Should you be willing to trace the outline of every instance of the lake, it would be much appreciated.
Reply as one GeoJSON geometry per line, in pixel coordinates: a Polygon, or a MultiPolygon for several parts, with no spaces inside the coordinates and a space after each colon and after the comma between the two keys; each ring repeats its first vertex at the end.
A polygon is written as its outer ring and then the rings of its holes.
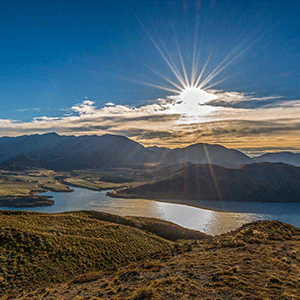
{"type": "Polygon", "coordinates": [[[230,231],[235,229],[246,223],[258,220],[279,220],[291,224],[300,228],[300,203],[257,203],[202,201],[189,201],[188,203],[192,205],[196,204],[202,207],[207,207],[214,208],[214,210],[195,207],[193,206],[142,199],[129,199],[113,198],[106,196],[106,191],[93,191],[82,188],[72,187],[75,192],[67,193],[59,193],[51,192],[43,193],[43,195],[52,196],[55,203],[53,206],[29,208],[0,208],[7,210],[23,210],[53,213],[80,210],[92,210],[101,211],[124,216],[133,216],[152,217],[170,221],[185,227],[201,231],[206,233],[215,235],[230,231]]]}

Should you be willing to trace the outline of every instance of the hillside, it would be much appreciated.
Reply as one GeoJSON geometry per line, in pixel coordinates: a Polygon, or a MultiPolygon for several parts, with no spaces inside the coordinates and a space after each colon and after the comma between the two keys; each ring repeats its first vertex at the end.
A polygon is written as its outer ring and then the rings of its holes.
{"type": "Polygon", "coordinates": [[[54,147],[60,143],[67,140],[72,140],[74,137],[61,136],[55,133],[48,133],[40,135],[38,134],[31,135],[27,135],[15,137],[0,137],[0,161],[2,162],[23,154],[27,154],[46,147],[54,147]]]}
{"type": "Polygon", "coordinates": [[[30,153],[29,156],[47,168],[57,170],[70,170],[79,169],[111,167],[118,167],[139,165],[149,161],[148,152],[142,145],[131,140],[123,136],[105,134],[101,136],[94,135],[92,136],[80,136],[73,139],[69,139],[64,141],[58,145],[53,147],[48,146],[30,153]]]}
{"type": "Polygon", "coordinates": [[[184,163],[189,162],[193,164],[204,164],[208,163],[217,165],[229,168],[235,168],[241,165],[251,163],[252,159],[238,150],[229,149],[220,145],[213,145],[201,143],[191,145],[185,148],[179,148],[169,151],[164,155],[162,157],[160,161],[161,163],[169,165],[184,163]]]}
{"type": "Polygon", "coordinates": [[[39,164],[35,161],[26,155],[22,154],[11,159],[5,161],[0,164],[0,169],[13,171],[30,170],[37,168],[40,168],[39,164]]]}
{"type": "Polygon", "coordinates": [[[211,200],[234,201],[282,202],[296,201],[300,201],[300,168],[285,164],[267,163],[261,163],[257,164],[251,164],[242,166],[236,169],[229,169],[214,165],[187,165],[173,174],[157,181],[140,185],[135,187],[119,190],[108,195],[118,197],[126,197],[169,200],[176,199],[183,200],[187,199],[192,200],[211,200]]]}
{"type": "Polygon", "coordinates": [[[299,255],[300,249],[300,230],[292,226],[276,221],[261,221],[245,225],[232,232],[200,241],[184,241],[175,244],[169,249],[142,260],[114,270],[88,272],[67,283],[48,287],[42,287],[34,292],[21,294],[17,299],[130,299],[207,299],[268,299],[285,300],[300,299],[300,279],[299,275],[300,263],[299,255]]]}
{"type": "Polygon", "coordinates": [[[90,211],[53,214],[5,211],[0,211],[0,296],[6,291],[16,291],[24,289],[29,289],[43,285],[50,285],[54,283],[65,282],[74,278],[87,271],[95,271],[112,269],[125,264],[138,261],[155,253],[173,248],[173,243],[165,238],[175,239],[180,238],[204,239],[208,236],[199,232],[186,229],[171,223],[153,219],[127,218],[99,212],[90,211]],[[152,233],[159,233],[164,239],[152,233]]]}
{"type": "Polygon", "coordinates": [[[267,153],[264,154],[258,157],[255,157],[254,160],[256,162],[279,162],[293,165],[298,166],[300,166],[300,153],[296,153],[285,151],[286,152],[267,153]]]}

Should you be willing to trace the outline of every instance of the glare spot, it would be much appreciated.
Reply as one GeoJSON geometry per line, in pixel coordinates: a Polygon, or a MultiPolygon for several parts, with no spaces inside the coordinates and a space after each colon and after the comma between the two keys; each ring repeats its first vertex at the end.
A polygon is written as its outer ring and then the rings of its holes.
{"type": "Polygon", "coordinates": [[[199,88],[193,87],[188,87],[183,90],[180,95],[180,99],[184,102],[182,103],[190,107],[197,107],[197,105],[206,103],[207,102],[216,99],[217,97],[216,95],[210,94],[203,90],[199,88]]]}

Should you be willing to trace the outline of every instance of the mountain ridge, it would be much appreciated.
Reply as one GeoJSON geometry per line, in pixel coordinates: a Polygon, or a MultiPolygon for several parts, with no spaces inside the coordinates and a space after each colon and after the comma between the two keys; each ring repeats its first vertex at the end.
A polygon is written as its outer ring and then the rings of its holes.
{"type": "Polygon", "coordinates": [[[235,169],[225,168],[217,165],[203,164],[189,164],[178,170],[174,173],[160,180],[109,193],[109,195],[115,197],[140,198],[166,200],[204,200],[227,201],[269,202],[283,202],[296,202],[300,202],[300,167],[297,167],[281,163],[255,163],[241,166],[235,169]]]}
{"type": "Polygon", "coordinates": [[[237,150],[229,149],[220,145],[213,145],[200,143],[189,146],[185,148],[170,149],[163,147],[153,147],[147,148],[140,144],[124,136],[120,135],[105,134],[100,136],[96,135],[74,136],[61,136],[55,133],[49,133],[42,135],[27,135],[9,138],[7,137],[0,138],[0,157],[2,162],[12,159],[20,155],[26,155],[36,162],[37,164],[46,168],[62,170],[109,167],[138,166],[151,163],[167,165],[177,164],[190,162],[193,163],[205,163],[210,162],[227,167],[236,167],[252,160],[249,157],[237,150]]]}
{"type": "Polygon", "coordinates": [[[266,162],[280,162],[300,166],[300,154],[291,152],[266,153],[258,157],[252,158],[240,151],[235,149],[230,149],[218,144],[199,143],[193,144],[183,148],[177,148],[171,149],[164,147],[152,146],[154,147],[145,147],[141,144],[121,135],[104,134],[100,136],[96,135],[69,136],[53,133],[27,135],[12,137],[0,137],[0,164],[15,158],[21,155],[26,155],[38,165],[45,168],[59,170],[67,170],[94,168],[117,167],[139,167],[146,164],[159,164],[167,166],[185,164],[183,163],[202,164],[208,163],[228,168],[237,168],[242,165],[253,163],[266,162]]]}

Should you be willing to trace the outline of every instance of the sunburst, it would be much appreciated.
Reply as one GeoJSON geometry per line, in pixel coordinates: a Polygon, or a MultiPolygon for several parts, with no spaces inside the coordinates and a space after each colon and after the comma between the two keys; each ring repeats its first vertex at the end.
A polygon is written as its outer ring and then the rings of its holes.
{"type": "Polygon", "coordinates": [[[162,84],[155,84],[143,81],[133,80],[137,82],[166,91],[171,92],[176,98],[176,112],[180,113],[180,108],[185,115],[187,110],[194,110],[194,114],[201,112],[205,114],[213,109],[204,108],[210,101],[216,99],[216,95],[212,93],[211,88],[234,76],[231,76],[215,81],[216,77],[218,76],[249,48],[255,41],[243,47],[244,41],[238,44],[212,71],[207,76],[206,71],[208,66],[212,59],[213,52],[210,53],[201,68],[199,63],[201,54],[201,49],[198,38],[199,18],[197,18],[195,27],[194,44],[191,51],[192,63],[189,72],[184,60],[178,39],[173,27],[173,32],[177,54],[177,59],[174,59],[174,52],[171,53],[156,29],[155,30],[158,39],[156,40],[146,27],[140,22],[141,25],[157,51],[172,73],[176,80],[172,80],[167,76],[160,73],[152,67],[148,67],[151,71],[161,78],[169,86],[165,86],[162,84]],[[175,60],[179,62],[176,65],[175,60]]]}

